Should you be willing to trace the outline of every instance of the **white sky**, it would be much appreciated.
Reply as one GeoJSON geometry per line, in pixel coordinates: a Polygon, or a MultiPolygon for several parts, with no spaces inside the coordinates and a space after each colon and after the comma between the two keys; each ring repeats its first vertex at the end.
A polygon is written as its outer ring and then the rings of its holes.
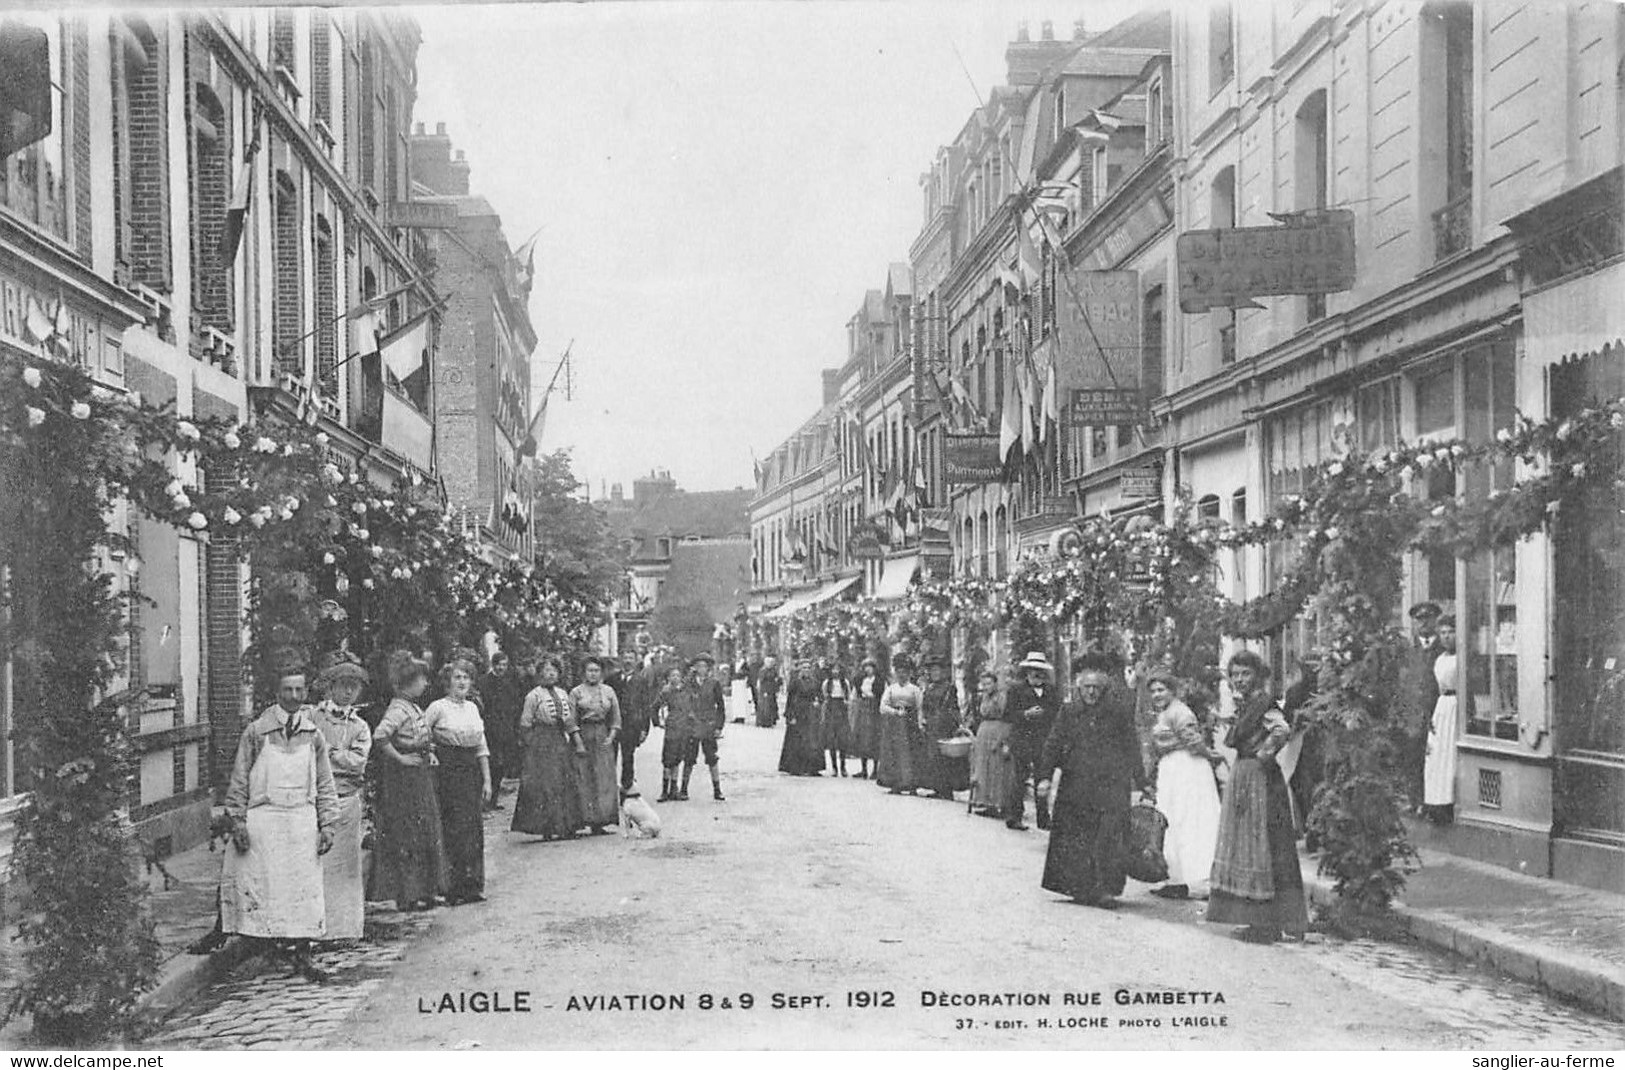
{"type": "Polygon", "coordinates": [[[541,448],[573,447],[575,470],[598,498],[605,481],[626,483],[656,467],[668,469],[685,490],[721,489],[750,484],[752,451],[763,457],[818,408],[821,370],[846,360],[845,324],[869,288],[883,288],[888,261],[905,261],[923,214],[918,176],[1004,74],[1004,49],[1025,19],[1035,40],[1049,18],[1057,38],[1070,38],[1075,19],[1102,30],[1139,6],[1130,0],[1056,2],[742,2],[465,5],[410,8],[423,30],[416,122],[441,123],[472,165],[471,188],[493,203],[514,246],[542,226],[530,311],[540,339],[532,369],[535,400],[568,342],[574,338],[574,400],[551,405],[541,448]]]}

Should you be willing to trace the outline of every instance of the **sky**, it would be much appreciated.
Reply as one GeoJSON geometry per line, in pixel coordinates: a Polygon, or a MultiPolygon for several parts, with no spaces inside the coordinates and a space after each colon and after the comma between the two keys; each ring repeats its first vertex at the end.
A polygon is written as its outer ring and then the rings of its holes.
{"type": "Polygon", "coordinates": [[[888,262],[905,262],[924,215],[919,176],[1004,75],[1004,51],[1023,20],[1036,40],[1047,18],[1057,38],[1070,38],[1075,20],[1100,31],[1136,9],[1132,0],[1037,2],[714,2],[461,5],[410,8],[423,31],[415,121],[445,128],[471,165],[471,189],[493,204],[514,247],[540,228],[530,312],[539,340],[532,364],[533,407],[567,346],[572,348],[571,396],[554,395],[540,446],[571,449],[575,471],[597,499],[608,485],[664,468],[686,490],[711,490],[750,485],[753,455],[764,457],[819,409],[822,370],[846,361],[845,325],[870,288],[884,288],[888,262]]]}

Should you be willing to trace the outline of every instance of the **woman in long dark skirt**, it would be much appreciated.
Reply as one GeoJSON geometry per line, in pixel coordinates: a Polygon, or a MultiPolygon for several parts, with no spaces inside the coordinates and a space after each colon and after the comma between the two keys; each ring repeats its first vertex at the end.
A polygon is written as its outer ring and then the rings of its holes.
{"type": "Polygon", "coordinates": [[[1206,921],[1245,926],[1233,935],[1248,942],[1273,943],[1286,933],[1300,938],[1307,929],[1308,916],[1296,846],[1289,790],[1275,757],[1291,735],[1290,727],[1267,687],[1269,668],[1257,654],[1243,650],[1232,657],[1227,670],[1238,713],[1225,741],[1238,755],[1223,797],[1206,921]]]}
{"type": "Polygon", "coordinates": [[[558,660],[550,656],[540,663],[537,674],[538,684],[526,697],[518,725],[524,750],[521,784],[511,827],[513,831],[540,836],[547,840],[573,837],[584,823],[576,779],[576,755],[586,753],[568,694],[559,687],[560,668],[558,660]]]}
{"type": "Polygon", "coordinates": [[[400,910],[434,907],[436,897],[447,892],[449,877],[433,769],[434,739],[426,715],[415,703],[429,684],[429,666],[403,651],[391,658],[390,677],[395,694],[373,735],[375,754],[383,755],[378,782],[376,845],[371,900],[394,900],[400,910]]]}
{"type": "Polygon", "coordinates": [[[876,782],[894,794],[912,794],[918,785],[918,772],[915,765],[912,742],[913,734],[918,731],[917,723],[922,703],[922,690],[912,680],[913,662],[906,654],[893,657],[892,680],[883,693],[879,704],[880,722],[879,757],[876,768],[876,782]]]}
{"type": "Polygon", "coordinates": [[[823,683],[823,705],[822,714],[823,736],[821,744],[827,753],[830,769],[839,776],[847,776],[846,760],[850,747],[850,718],[848,709],[851,698],[852,682],[850,675],[838,662],[832,668],[830,675],[823,683]]]}
{"type": "Polygon", "coordinates": [[[1109,675],[1084,660],[1075,679],[1078,701],[1064,706],[1041,751],[1039,793],[1048,793],[1052,773],[1059,768],[1063,775],[1053,810],[1042,888],[1072,897],[1078,903],[1114,910],[1125,885],[1126,844],[1132,788],[1146,786],[1131,706],[1110,694],[1109,675]]]}
{"type": "Polygon", "coordinates": [[[464,659],[449,660],[440,673],[445,696],[432,702],[425,714],[437,748],[436,784],[450,877],[446,898],[450,905],[484,901],[484,855],[483,811],[493,792],[489,749],[481,713],[470,697],[474,680],[474,664],[464,659]]]}
{"type": "Polygon", "coordinates": [[[871,765],[878,758],[880,725],[879,716],[879,702],[886,683],[879,677],[874,659],[865,658],[861,664],[859,675],[853,683],[849,709],[848,756],[859,759],[860,769],[857,778],[869,778],[871,765]]]}
{"type": "Polygon", "coordinates": [[[780,772],[801,776],[821,776],[824,765],[819,708],[821,701],[821,689],[810,662],[803,660],[797,664],[796,673],[787,686],[784,713],[786,727],[778,767],[780,772]]]}

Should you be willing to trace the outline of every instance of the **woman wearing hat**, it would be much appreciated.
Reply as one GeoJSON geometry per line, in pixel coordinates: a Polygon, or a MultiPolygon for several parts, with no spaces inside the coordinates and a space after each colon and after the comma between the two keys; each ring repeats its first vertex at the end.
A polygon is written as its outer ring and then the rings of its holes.
{"type": "Polygon", "coordinates": [[[849,715],[850,723],[848,756],[857,758],[861,764],[857,778],[865,779],[870,776],[870,765],[878,758],[880,729],[879,703],[885,683],[879,676],[874,658],[863,658],[857,678],[852,683],[849,715]]]}
{"type": "Polygon", "coordinates": [[[913,682],[913,660],[906,655],[899,654],[892,658],[892,680],[883,693],[879,707],[881,725],[879,758],[876,768],[876,782],[893,794],[913,794],[918,785],[911,738],[918,731],[917,724],[922,702],[922,689],[913,682]]]}
{"type": "Polygon", "coordinates": [[[1237,756],[1223,799],[1206,921],[1244,925],[1235,935],[1249,942],[1269,943],[1280,939],[1284,932],[1300,936],[1306,931],[1308,919],[1287,785],[1275,758],[1292,731],[1268,688],[1269,668],[1257,654],[1243,649],[1231,658],[1226,672],[1236,703],[1236,717],[1226,740],[1237,756]]]}
{"type": "Polygon", "coordinates": [[[934,798],[953,801],[955,791],[968,786],[968,761],[964,758],[949,758],[941,753],[937,742],[957,736],[963,725],[956,688],[948,676],[946,658],[932,654],[925,659],[927,680],[921,691],[920,715],[911,741],[914,747],[915,763],[922,786],[930,789],[934,798]]]}
{"type": "Polygon", "coordinates": [[[780,772],[800,776],[821,776],[824,766],[819,709],[822,699],[821,688],[811,661],[803,659],[797,663],[795,675],[787,685],[784,712],[786,727],[778,767],[780,772]]]}
{"type": "Polygon", "coordinates": [[[365,888],[362,851],[365,773],[372,742],[370,729],[361,716],[357,702],[370,677],[363,668],[353,662],[341,661],[324,670],[316,680],[325,697],[314,709],[311,716],[326,743],[339,803],[338,817],[333,824],[333,846],[322,858],[326,936],[333,940],[359,940],[363,934],[365,888]]]}
{"type": "Polygon", "coordinates": [[[614,689],[604,683],[605,663],[602,657],[592,654],[583,661],[583,682],[571,689],[570,698],[585,751],[576,760],[583,821],[596,834],[602,834],[619,821],[618,788],[615,747],[621,728],[621,713],[618,697],[614,689]]]}
{"type": "MultiPolygon", "coordinates": [[[[1037,768],[1044,744],[1055,723],[1060,706],[1059,689],[1054,685],[1055,669],[1042,652],[1032,651],[1017,665],[1018,679],[1008,688],[1004,703],[1005,715],[1012,725],[1012,752],[1014,760],[1014,776],[1011,794],[1004,806],[1007,825],[1014,830],[1024,830],[1025,799],[1029,782],[1043,777],[1043,772],[1037,768]]],[[[1034,791],[1037,826],[1042,830],[1050,828],[1050,805],[1044,793],[1034,791]]]]}

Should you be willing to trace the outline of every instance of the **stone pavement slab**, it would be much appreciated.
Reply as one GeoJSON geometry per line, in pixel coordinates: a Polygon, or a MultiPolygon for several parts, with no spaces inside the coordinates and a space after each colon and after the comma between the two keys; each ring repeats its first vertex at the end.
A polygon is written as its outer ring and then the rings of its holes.
{"type": "MultiPolygon", "coordinates": [[[[1482,962],[1616,1020],[1625,1021],[1625,897],[1528,875],[1425,848],[1418,848],[1422,869],[1409,876],[1395,911],[1415,938],[1482,962]]],[[[1318,876],[1312,855],[1302,858],[1306,886],[1315,902],[1330,902],[1331,880],[1318,876]]]]}

